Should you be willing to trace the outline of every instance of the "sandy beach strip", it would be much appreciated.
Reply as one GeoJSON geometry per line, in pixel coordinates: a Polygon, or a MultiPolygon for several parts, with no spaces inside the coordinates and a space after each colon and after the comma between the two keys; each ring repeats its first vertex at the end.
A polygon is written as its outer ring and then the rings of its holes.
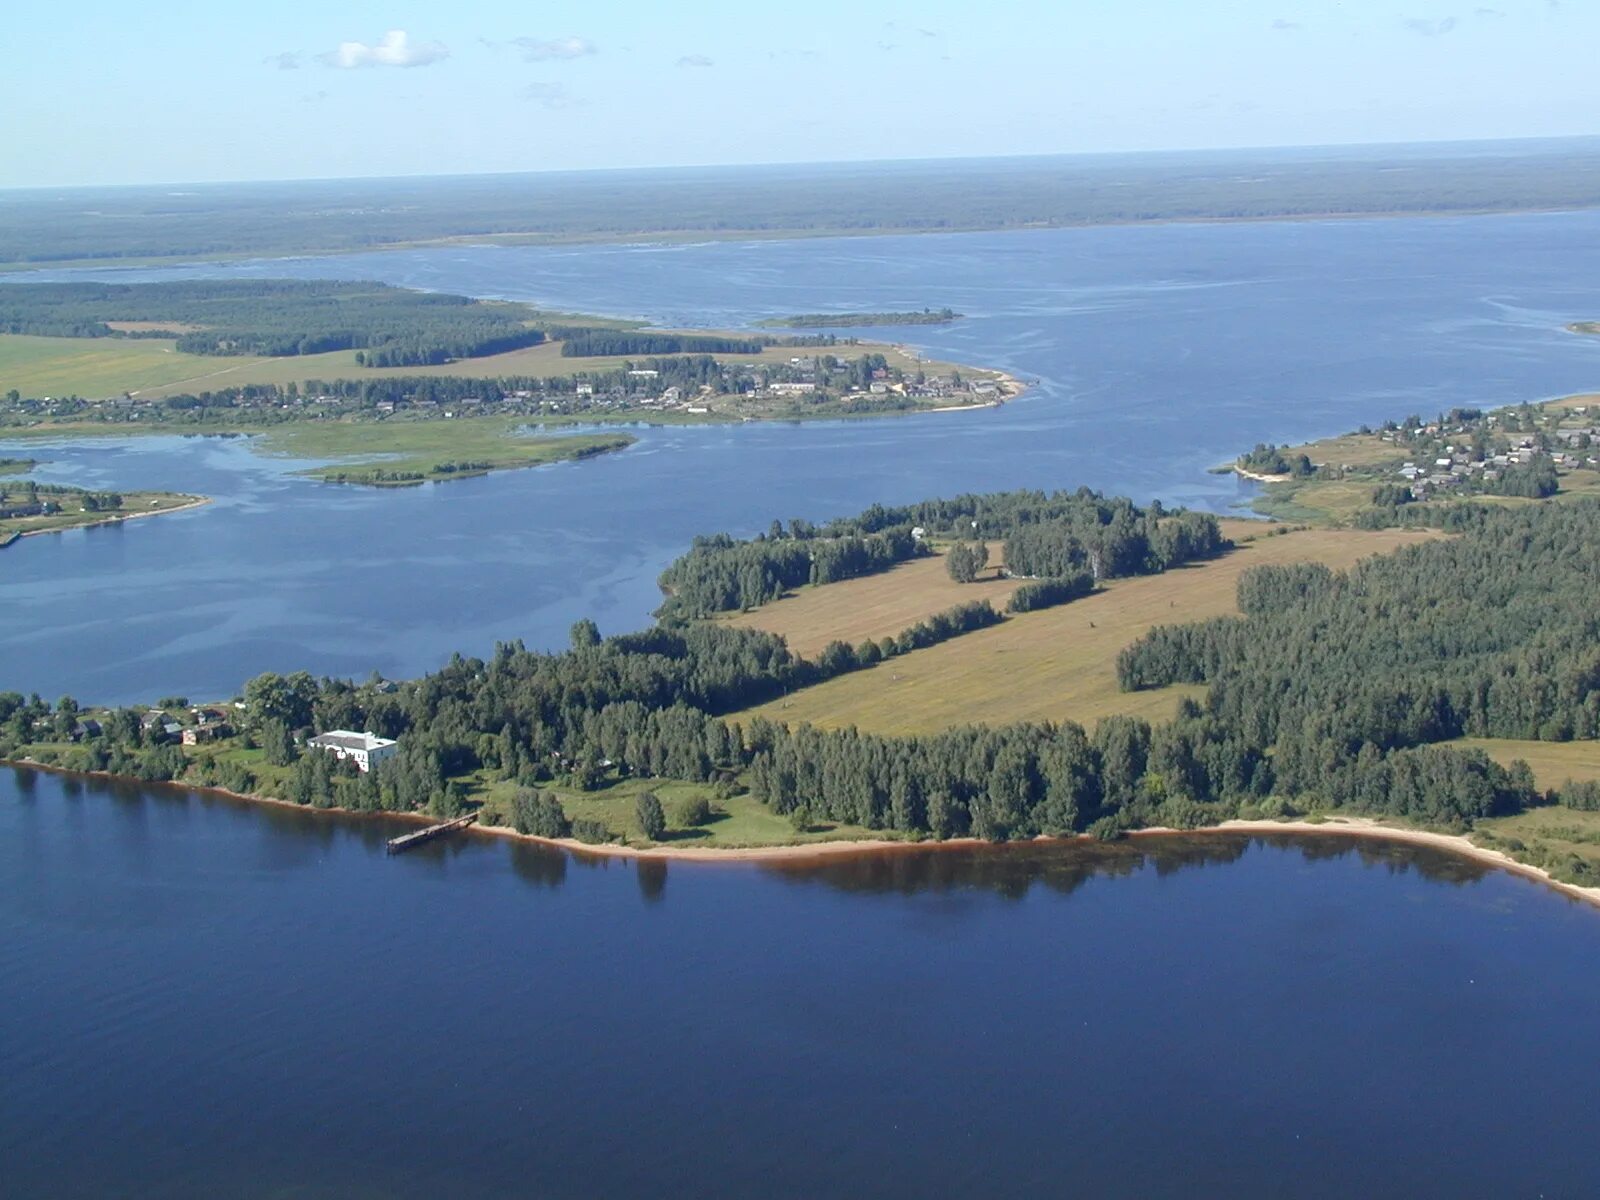
{"type": "MultiPolygon", "coordinates": [[[[586,843],[573,838],[554,839],[519,833],[509,826],[473,824],[464,832],[536,844],[588,857],[738,864],[787,863],[849,855],[899,855],[1006,846],[975,838],[911,841],[886,838],[825,841],[758,847],[723,847],[632,846],[619,843],[586,843]]],[[[1415,845],[1436,849],[1537,882],[1577,900],[1600,907],[1600,887],[1588,888],[1561,882],[1541,868],[1521,862],[1500,851],[1478,846],[1465,836],[1388,825],[1370,817],[1336,816],[1320,821],[1292,820],[1232,820],[1193,830],[1154,827],[1129,832],[1129,840],[1180,836],[1237,835],[1341,836],[1415,845]]],[[[444,819],[424,813],[387,811],[368,813],[336,808],[316,809],[278,798],[178,782],[153,783],[102,772],[74,771],[28,759],[0,760],[0,765],[20,766],[78,778],[96,778],[146,787],[163,787],[210,795],[248,804],[264,804],[343,819],[374,818],[425,826],[439,823],[444,819]]],[[[1034,847],[1084,845],[1093,841],[1087,834],[1066,838],[1038,838],[1010,844],[1034,847]]]]}

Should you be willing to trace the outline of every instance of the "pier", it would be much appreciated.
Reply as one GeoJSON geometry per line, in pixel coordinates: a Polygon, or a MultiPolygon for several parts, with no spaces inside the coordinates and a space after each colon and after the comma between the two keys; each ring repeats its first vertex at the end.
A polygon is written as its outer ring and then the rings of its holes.
{"type": "Polygon", "coordinates": [[[464,816],[430,826],[409,834],[390,839],[386,843],[387,853],[391,855],[403,853],[433,839],[464,828],[477,820],[477,813],[471,813],[464,816]]]}

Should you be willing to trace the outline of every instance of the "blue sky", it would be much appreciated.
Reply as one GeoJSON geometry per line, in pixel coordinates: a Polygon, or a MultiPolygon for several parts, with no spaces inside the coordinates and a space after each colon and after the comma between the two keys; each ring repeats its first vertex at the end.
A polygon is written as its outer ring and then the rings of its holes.
{"type": "Polygon", "coordinates": [[[260,5],[89,0],[73,4],[31,3],[6,16],[7,68],[0,76],[0,187],[198,181],[1492,138],[1593,133],[1600,106],[1600,0],[991,0],[987,3],[814,0],[804,4],[591,0],[587,3],[320,3],[286,0],[260,5]]]}

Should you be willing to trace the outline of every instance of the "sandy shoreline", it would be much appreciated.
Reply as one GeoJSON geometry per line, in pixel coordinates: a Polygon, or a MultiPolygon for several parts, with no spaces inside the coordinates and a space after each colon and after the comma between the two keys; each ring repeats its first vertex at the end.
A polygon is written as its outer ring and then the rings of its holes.
{"type": "Polygon", "coordinates": [[[1288,474],[1271,474],[1252,471],[1235,463],[1231,469],[1237,476],[1250,480],[1267,484],[1288,482],[1295,478],[1288,474]]]}
{"type": "MultiPolygon", "coordinates": [[[[466,836],[479,835],[541,845],[587,857],[730,864],[794,863],[841,856],[922,854],[1008,845],[972,838],[914,841],[859,839],[761,847],[727,848],[659,846],[639,847],[615,843],[590,844],[573,838],[554,839],[519,833],[509,826],[473,824],[464,831],[466,836]]],[[[1586,888],[1559,881],[1541,868],[1518,861],[1503,852],[1476,845],[1468,837],[1383,824],[1374,818],[1336,815],[1323,821],[1232,820],[1194,830],[1155,827],[1129,832],[1129,840],[1216,835],[1342,836],[1401,843],[1432,848],[1539,883],[1576,900],[1600,908],[1600,887],[1586,888]]],[[[26,759],[0,759],[0,765],[25,767],[71,777],[101,779],[144,787],[163,787],[218,796],[241,803],[269,805],[339,819],[396,820],[423,827],[442,820],[424,813],[384,811],[368,813],[336,808],[313,808],[280,798],[178,782],[154,783],[106,773],[75,771],[26,759]]],[[[1037,838],[1014,846],[1084,845],[1093,841],[1087,834],[1068,838],[1037,838]]]]}
{"type": "Polygon", "coordinates": [[[212,497],[198,496],[190,498],[187,502],[172,507],[113,514],[97,520],[66,527],[20,531],[16,540],[27,537],[67,533],[72,531],[122,523],[131,520],[166,515],[189,510],[212,503],[212,497]]]}

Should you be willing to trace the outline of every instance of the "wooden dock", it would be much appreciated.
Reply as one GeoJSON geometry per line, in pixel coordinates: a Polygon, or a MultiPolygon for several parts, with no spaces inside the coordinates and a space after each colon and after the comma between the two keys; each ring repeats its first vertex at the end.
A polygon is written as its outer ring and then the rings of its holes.
{"type": "Polygon", "coordinates": [[[387,853],[391,855],[402,853],[440,836],[465,828],[477,820],[477,813],[471,813],[449,821],[430,826],[412,833],[387,840],[387,853]]]}

